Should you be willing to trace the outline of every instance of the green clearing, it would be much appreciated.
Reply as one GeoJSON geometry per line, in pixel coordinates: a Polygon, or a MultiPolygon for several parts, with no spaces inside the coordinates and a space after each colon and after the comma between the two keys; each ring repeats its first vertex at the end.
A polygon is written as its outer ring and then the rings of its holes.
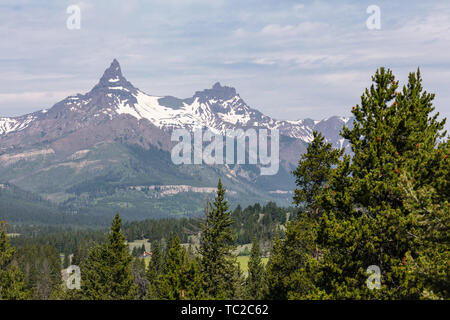
{"type": "MultiPolygon", "coordinates": [[[[238,255],[237,260],[240,265],[241,271],[245,273],[245,275],[248,271],[248,264],[250,257],[251,256],[239,256],[238,255]]],[[[145,258],[144,260],[146,268],[148,267],[150,260],[150,258],[145,258]]],[[[267,264],[268,260],[268,258],[262,258],[262,262],[265,266],[267,264]]]]}
{"type": "MultiPolygon", "coordinates": [[[[242,272],[247,273],[248,271],[248,264],[250,257],[251,256],[239,256],[238,255],[237,260],[240,265],[240,266],[242,272]]],[[[263,265],[266,265],[268,261],[268,258],[261,258],[263,265]]]]}
{"type": "MultiPolygon", "coordinates": [[[[151,243],[148,242],[148,240],[136,240],[132,242],[129,242],[128,244],[130,252],[132,251],[134,247],[141,248],[142,244],[145,244],[146,251],[151,251],[151,243]]],[[[240,265],[241,270],[245,275],[248,271],[248,264],[250,257],[251,256],[237,256],[237,261],[240,265]]],[[[150,258],[144,258],[144,260],[146,268],[148,267],[150,260],[150,258]]],[[[265,266],[268,262],[268,258],[262,258],[262,262],[265,266]]],[[[239,246],[241,247],[237,249],[241,249],[245,248],[245,244],[244,246],[239,246]]],[[[189,245],[187,244],[183,244],[183,246],[187,247],[189,245]]]]}

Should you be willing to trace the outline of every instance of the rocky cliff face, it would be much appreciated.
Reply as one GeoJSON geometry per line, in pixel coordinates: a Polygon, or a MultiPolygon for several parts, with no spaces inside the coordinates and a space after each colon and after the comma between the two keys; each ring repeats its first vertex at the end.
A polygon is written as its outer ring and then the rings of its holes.
{"type": "MultiPolygon", "coordinates": [[[[321,131],[335,147],[346,146],[338,134],[342,126],[351,124],[351,118],[333,117],[319,121],[308,119],[290,121],[273,119],[248,106],[235,89],[216,83],[211,88],[196,92],[192,97],[183,99],[170,96],[155,96],[147,94],[132,85],[123,75],[118,61],[114,60],[96,85],[89,92],[67,97],[49,109],[14,118],[0,118],[0,182],[7,182],[73,209],[84,210],[91,208],[119,208],[131,212],[140,212],[139,216],[156,213],[164,215],[165,206],[161,207],[142,192],[128,187],[133,186],[178,185],[205,188],[214,187],[219,176],[223,178],[235,202],[275,200],[285,204],[290,203],[290,195],[279,191],[293,189],[293,179],[290,174],[311,138],[314,130],[321,131]],[[208,128],[215,133],[224,134],[227,129],[268,128],[280,130],[280,171],[276,176],[262,177],[256,165],[190,165],[175,166],[170,159],[171,142],[170,133],[175,128],[191,129],[208,128]]],[[[171,214],[188,214],[202,209],[204,199],[187,187],[186,192],[176,192],[170,201],[171,214]],[[196,198],[189,206],[184,200],[196,198]]]]}

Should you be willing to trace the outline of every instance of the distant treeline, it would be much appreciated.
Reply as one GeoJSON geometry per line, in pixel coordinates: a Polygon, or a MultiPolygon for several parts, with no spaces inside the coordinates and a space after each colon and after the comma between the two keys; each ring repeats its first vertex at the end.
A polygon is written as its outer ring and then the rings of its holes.
{"type": "Polygon", "coordinates": [[[42,198],[34,193],[26,191],[13,185],[2,183],[0,189],[0,220],[9,222],[15,225],[53,225],[76,226],[100,226],[107,227],[111,218],[85,214],[78,212],[73,212],[68,208],[63,208],[53,203],[42,198]]]}
{"type": "MultiPolygon", "coordinates": [[[[235,244],[246,244],[252,242],[253,238],[255,237],[262,241],[273,239],[276,229],[285,224],[289,216],[292,218],[299,209],[293,208],[286,208],[278,207],[275,202],[270,202],[262,206],[257,203],[244,209],[239,205],[232,211],[233,222],[232,229],[235,239],[235,244]]],[[[147,239],[150,241],[166,239],[170,233],[178,235],[181,242],[187,243],[190,236],[196,236],[201,230],[202,218],[187,218],[177,219],[169,218],[171,219],[148,220],[132,222],[125,222],[123,226],[123,230],[129,242],[138,239],[147,239]]]]}
{"type": "MultiPolygon", "coordinates": [[[[107,246],[111,238],[111,231],[106,228],[87,228],[59,226],[8,225],[8,232],[18,234],[9,238],[9,242],[16,249],[15,262],[23,276],[23,290],[26,294],[26,298],[37,299],[65,299],[80,298],[64,290],[64,285],[61,278],[61,270],[71,265],[80,265],[85,267],[92,257],[94,250],[100,246],[107,246]]],[[[135,284],[141,290],[137,293],[140,298],[145,298],[157,299],[166,297],[167,292],[158,287],[163,285],[165,274],[164,261],[170,257],[174,239],[180,243],[187,243],[192,241],[191,236],[195,238],[198,244],[206,240],[201,240],[206,225],[211,224],[205,219],[212,214],[208,212],[204,219],[173,219],[149,220],[123,223],[120,229],[124,240],[131,241],[139,239],[146,239],[151,242],[154,255],[150,269],[146,270],[143,260],[138,259],[133,262],[131,266],[135,284]]],[[[294,216],[297,209],[291,208],[280,208],[273,201],[265,205],[255,204],[244,209],[238,206],[234,211],[230,211],[229,230],[232,235],[230,245],[234,246],[255,241],[271,245],[274,235],[282,234],[281,227],[286,223],[288,218],[294,216]]],[[[185,251],[179,246],[177,254],[187,255],[185,257],[188,268],[187,273],[194,272],[196,277],[200,277],[198,261],[193,251],[185,251]]],[[[236,288],[244,283],[244,279],[237,269],[231,272],[238,278],[233,280],[233,284],[236,288]]],[[[201,287],[200,278],[196,278],[200,296],[192,296],[194,292],[188,293],[192,298],[206,297],[201,287]]],[[[254,259],[259,259],[257,252],[253,251],[254,259]]],[[[137,257],[136,249],[131,256],[137,257]]],[[[249,296],[240,293],[244,298],[249,296]]],[[[266,252],[271,248],[263,248],[266,252]]]]}
{"type": "MultiPolygon", "coordinates": [[[[8,225],[8,232],[21,235],[11,239],[11,243],[18,248],[34,244],[54,246],[59,253],[71,254],[81,247],[88,246],[89,243],[102,243],[106,240],[107,228],[87,228],[65,226],[25,225],[8,225]]],[[[239,205],[232,213],[233,220],[232,231],[235,239],[234,244],[238,245],[251,243],[255,236],[261,242],[272,241],[277,229],[282,235],[282,227],[289,217],[293,217],[299,209],[278,207],[274,202],[270,202],[265,205],[255,204],[244,209],[239,205]]],[[[146,238],[149,242],[158,241],[166,242],[170,234],[177,235],[182,243],[188,243],[191,236],[197,237],[201,231],[201,226],[205,220],[198,218],[170,218],[166,219],[153,219],[130,222],[125,222],[121,229],[129,242],[146,238]]]]}

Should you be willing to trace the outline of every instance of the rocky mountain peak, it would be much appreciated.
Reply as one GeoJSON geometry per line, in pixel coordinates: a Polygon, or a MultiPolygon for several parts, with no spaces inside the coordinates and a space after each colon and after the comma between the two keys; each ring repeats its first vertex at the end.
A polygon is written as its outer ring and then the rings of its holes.
{"type": "Polygon", "coordinates": [[[233,98],[238,95],[235,88],[221,85],[220,82],[216,82],[211,89],[206,89],[202,91],[197,91],[194,96],[194,97],[198,97],[202,99],[203,100],[215,99],[222,100],[228,100],[233,98]]]}
{"type": "Polygon", "coordinates": [[[115,78],[119,78],[123,77],[121,70],[121,68],[119,62],[115,59],[114,59],[111,64],[109,68],[106,69],[102,78],[108,79],[115,78]]]}
{"type": "Polygon", "coordinates": [[[110,67],[105,70],[102,77],[100,78],[99,82],[93,89],[93,91],[101,89],[122,89],[124,88],[130,90],[135,90],[134,86],[129,82],[125,78],[122,73],[120,65],[116,58],[111,63],[110,67]]]}
{"type": "Polygon", "coordinates": [[[276,120],[247,105],[233,87],[224,86],[219,82],[214,83],[212,87],[196,92],[193,97],[181,99],[170,96],[165,97],[148,95],[133,86],[123,75],[119,62],[115,58],[105,71],[96,86],[89,93],[70,96],[54,105],[51,109],[39,111],[31,114],[13,118],[0,118],[0,136],[5,136],[10,133],[23,131],[24,136],[30,127],[30,134],[46,132],[47,136],[34,136],[39,140],[48,140],[48,133],[53,132],[55,137],[70,132],[75,132],[81,128],[92,127],[107,123],[111,120],[118,121],[123,119],[123,126],[129,126],[133,118],[139,121],[146,120],[152,125],[160,129],[209,127],[221,133],[230,128],[239,128],[256,127],[272,129],[277,128],[282,135],[308,142],[312,140],[312,132],[316,130],[325,133],[326,137],[338,147],[342,147],[343,139],[338,135],[342,125],[346,124],[351,120],[343,117],[332,117],[319,122],[309,119],[293,121],[289,120],[276,120]]]}

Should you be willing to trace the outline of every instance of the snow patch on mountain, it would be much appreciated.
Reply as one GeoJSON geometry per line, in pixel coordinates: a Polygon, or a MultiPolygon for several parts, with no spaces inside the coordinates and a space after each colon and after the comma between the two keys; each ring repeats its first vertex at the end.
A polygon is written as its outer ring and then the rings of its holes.
{"type": "Polygon", "coordinates": [[[26,128],[31,122],[35,120],[35,116],[30,115],[29,116],[23,117],[20,119],[1,117],[0,118],[0,135],[6,134],[17,131],[20,131],[26,128]]]}
{"type": "Polygon", "coordinates": [[[335,146],[342,147],[344,143],[338,135],[340,128],[348,123],[351,118],[345,117],[332,117],[322,120],[303,119],[295,120],[277,120],[263,114],[247,105],[233,87],[222,86],[218,81],[209,89],[198,91],[190,98],[182,99],[169,96],[157,96],[149,95],[136,88],[123,77],[118,61],[114,60],[111,65],[104,73],[97,85],[88,93],[71,96],[56,104],[53,108],[17,118],[0,118],[0,135],[23,130],[34,120],[47,118],[58,119],[65,111],[72,114],[67,116],[74,121],[80,121],[80,126],[84,125],[90,119],[96,119],[97,123],[124,115],[129,115],[140,121],[146,119],[159,128],[165,130],[180,128],[186,128],[192,130],[208,127],[213,133],[224,134],[227,129],[238,129],[257,128],[278,129],[281,135],[302,140],[308,143],[312,141],[314,130],[326,132],[325,136],[331,139],[335,146]]]}

